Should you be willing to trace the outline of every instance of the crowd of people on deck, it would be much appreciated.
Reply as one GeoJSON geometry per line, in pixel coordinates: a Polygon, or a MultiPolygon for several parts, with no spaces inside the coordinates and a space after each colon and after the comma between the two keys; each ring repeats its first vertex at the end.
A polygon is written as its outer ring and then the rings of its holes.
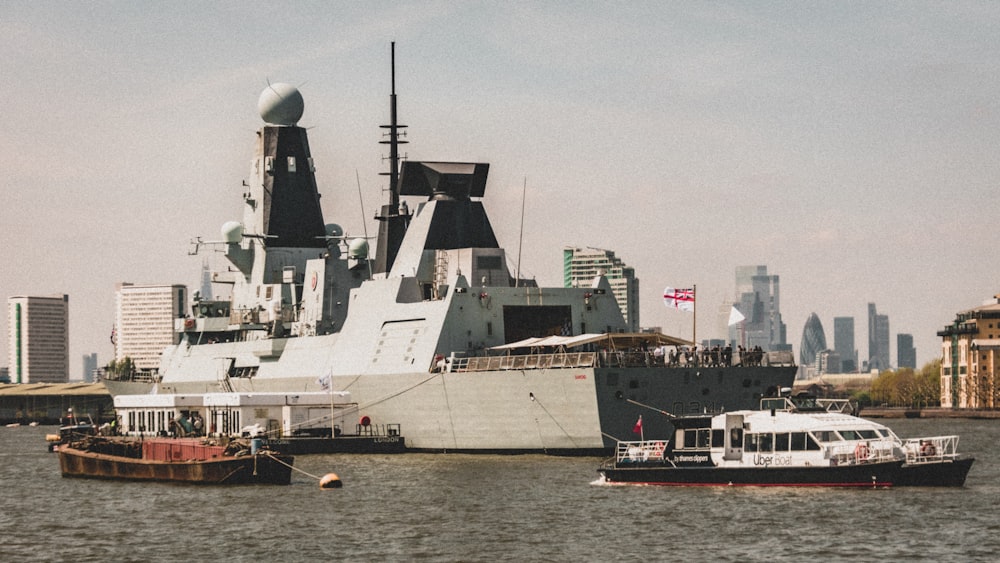
{"type": "Polygon", "coordinates": [[[765,352],[759,345],[752,348],[746,348],[741,345],[737,347],[736,364],[733,363],[733,349],[731,345],[723,347],[717,345],[712,347],[676,347],[669,351],[665,345],[654,350],[654,357],[662,357],[665,365],[672,367],[676,367],[684,365],[699,365],[709,367],[753,366],[761,366],[765,352]]]}

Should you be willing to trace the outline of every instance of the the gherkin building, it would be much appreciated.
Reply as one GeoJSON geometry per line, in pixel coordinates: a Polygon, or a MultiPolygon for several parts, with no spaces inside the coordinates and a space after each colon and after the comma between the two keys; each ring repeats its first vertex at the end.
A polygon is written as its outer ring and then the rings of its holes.
{"type": "Polygon", "coordinates": [[[814,364],[819,353],[827,349],[827,345],[824,330],[821,322],[816,313],[812,313],[804,325],[802,339],[800,347],[800,366],[810,366],[814,364]]]}

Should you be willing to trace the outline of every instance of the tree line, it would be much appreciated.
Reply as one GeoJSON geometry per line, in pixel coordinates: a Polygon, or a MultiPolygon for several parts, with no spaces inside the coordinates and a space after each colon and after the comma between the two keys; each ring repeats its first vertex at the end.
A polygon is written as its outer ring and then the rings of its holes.
{"type": "Polygon", "coordinates": [[[917,370],[906,368],[882,371],[872,382],[869,390],[858,390],[852,397],[860,406],[882,406],[919,408],[940,406],[941,359],[936,359],[917,370]]]}

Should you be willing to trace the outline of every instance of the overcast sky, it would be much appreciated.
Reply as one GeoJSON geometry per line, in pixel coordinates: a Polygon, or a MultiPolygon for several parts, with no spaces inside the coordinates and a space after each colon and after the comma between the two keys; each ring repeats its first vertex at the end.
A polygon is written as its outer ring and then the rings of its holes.
{"type": "Polygon", "coordinates": [[[349,234],[376,233],[375,210],[383,201],[381,125],[388,121],[390,42],[395,41],[400,121],[409,126],[406,153],[412,159],[490,162],[485,204],[510,261],[517,257],[522,187],[528,185],[521,270],[545,285],[561,285],[563,245],[612,248],[641,279],[641,322],[689,338],[692,316],[663,307],[662,287],[698,285],[698,337],[721,336],[713,317],[720,304],[734,297],[736,266],[762,263],[781,278],[781,309],[796,355],[809,313],[818,313],[832,348],[834,316],[853,316],[860,358],[867,358],[867,302],[889,317],[894,364],[897,333],[913,333],[919,366],[941,354],[937,332],[963,311],[1000,292],[997,187],[1000,176],[1000,2],[342,2],[5,2],[0,42],[0,102],[3,108],[0,296],[69,294],[71,377],[82,377],[82,354],[96,352],[102,365],[113,358],[114,290],[117,282],[199,284],[201,257],[187,256],[191,237],[217,238],[222,223],[242,218],[241,182],[249,177],[260,93],[269,80],[299,85],[307,106],[300,125],[308,127],[326,221],[340,223],[349,234]]]}

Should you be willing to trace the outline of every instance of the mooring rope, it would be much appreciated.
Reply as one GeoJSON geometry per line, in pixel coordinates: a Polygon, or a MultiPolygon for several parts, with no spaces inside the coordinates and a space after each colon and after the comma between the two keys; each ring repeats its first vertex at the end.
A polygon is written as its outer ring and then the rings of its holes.
{"type": "Polygon", "coordinates": [[[270,453],[264,452],[261,454],[266,456],[280,464],[290,468],[291,469],[297,471],[315,479],[318,481],[322,479],[322,478],[307,472],[283,461],[270,453]]]}

